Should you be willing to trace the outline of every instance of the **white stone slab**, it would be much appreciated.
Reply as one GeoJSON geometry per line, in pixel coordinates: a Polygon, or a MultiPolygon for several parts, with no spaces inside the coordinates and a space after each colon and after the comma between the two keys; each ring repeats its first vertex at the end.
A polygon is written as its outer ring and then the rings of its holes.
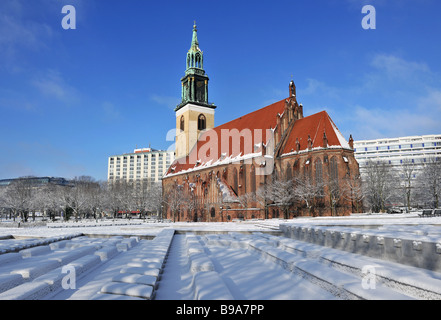
{"type": "Polygon", "coordinates": [[[23,258],[28,258],[40,255],[47,254],[51,251],[51,250],[49,246],[37,246],[39,247],[35,247],[28,249],[21,250],[19,253],[21,254],[23,258]]]}
{"type": "Polygon", "coordinates": [[[24,280],[22,276],[18,274],[9,274],[7,275],[0,275],[0,293],[4,292],[17,286],[22,284],[24,280]]]}
{"type": "Polygon", "coordinates": [[[153,287],[148,285],[136,284],[117,282],[110,282],[101,288],[100,292],[106,294],[111,294],[124,295],[134,297],[138,297],[146,299],[151,299],[153,296],[153,287]]]}
{"type": "Polygon", "coordinates": [[[120,273],[112,278],[112,282],[116,282],[133,283],[153,286],[154,288],[157,284],[157,278],[154,276],[148,275],[134,274],[124,273],[120,273]]]}
{"type": "Polygon", "coordinates": [[[145,275],[149,275],[158,278],[160,273],[160,270],[155,268],[149,269],[138,267],[125,267],[120,270],[120,273],[127,273],[145,275]]]}
{"type": "Polygon", "coordinates": [[[50,293],[50,288],[48,284],[43,282],[28,282],[13,288],[0,294],[0,300],[38,300],[42,298],[46,295],[50,293]]]}

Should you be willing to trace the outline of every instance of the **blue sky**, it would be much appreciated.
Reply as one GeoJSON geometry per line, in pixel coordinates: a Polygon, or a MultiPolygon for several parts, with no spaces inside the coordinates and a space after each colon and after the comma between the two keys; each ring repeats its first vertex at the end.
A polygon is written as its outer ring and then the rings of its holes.
{"type": "Polygon", "coordinates": [[[356,0],[224,1],[75,0],[0,0],[0,179],[28,175],[73,177],[87,174],[99,180],[106,180],[108,156],[129,152],[138,147],[169,148],[173,141],[167,141],[166,134],[175,127],[174,107],[180,102],[180,78],[184,75],[186,53],[190,46],[193,22],[197,21],[200,46],[204,53],[204,67],[209,77],[209,100],[217,105],[215,121],[218,125],[288,96],[288,85],[292,75],[297,87],[298,100],[303,104],[306,116],[326,109],[347,139],[351,133],[356,140],[413,135],[441,133],[441,18],[441,2],[437,0],[356,0]],[[76,30],[64,30],[60,24],[65,15],[60,12],[64,5],[73,5],[76,10],[76,30]],[[376,8],[376,30],[366,30],[360,25],[364,15],[361,10],[366,3],[376,8]]]}

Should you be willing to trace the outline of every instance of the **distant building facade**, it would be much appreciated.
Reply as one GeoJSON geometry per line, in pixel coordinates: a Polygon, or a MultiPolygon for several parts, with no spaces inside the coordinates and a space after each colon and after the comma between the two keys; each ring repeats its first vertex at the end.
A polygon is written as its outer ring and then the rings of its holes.
{"type": "Polygon", "coordinates": [[[128,182],[140,182],[157,183],[161,182],[163,176],[167,169],[174,160],[175,158],[174,151],[169,151],[157,150],[150,148],[143,148],[141,149],[135,149],[133,153],[129,153],[120,155],[116,155],[108,157],[108,173],[107,177],[109,182],[127,181],[128,182]]]}
{"type": "Polygon", "coordinates": [[[437,135],[427,135],[377,139],[354,141],[355,157],[360,166],[360,171],[362,174],[369,161],[378,162],[384,162],[398,169],[405,163],[408,162],[415,164],[416,172],[426,163],[431,159],[441,159],[441,134],[437,135]]]}
{"type": "Polygon", "coordinates": [[[48,185],[52,185],[69,186],[71,185],[69,180],[59,177],[35,177],[31,176],[29,177],[24,177],[13,179],[4,179],[0,180],[0,187],[5,187],[16,181],[24,181],[32,186],[36,187],[40,187],[48,185]]]}

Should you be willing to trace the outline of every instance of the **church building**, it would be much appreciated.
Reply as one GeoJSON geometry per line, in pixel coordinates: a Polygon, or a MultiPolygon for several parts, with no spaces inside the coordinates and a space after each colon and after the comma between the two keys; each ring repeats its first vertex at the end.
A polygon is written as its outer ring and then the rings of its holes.
{"type": "Polygon", "coordinates": [[[346,140],[326,111],[303,117],[303,105],[298,103],[295,83],[291,79],[286,98],[218,126],[214,126],[215,105],[208,100],[208,79],[203,66],[204,55],[199,47],[196,24],[194,25],[191,46],[187,54],[185,75],[182,79],[182,102],[175,108],[176,120],[176,144],[175,161],[171,164],[163,178],[164,218],[176,221],[225,221],[273,218],[291,218],[299,216],[316,216],[347,215],[358,210],[360,201],[355,194],[360,180],[358,164],[354,157],[353,139],[346,140]]]}

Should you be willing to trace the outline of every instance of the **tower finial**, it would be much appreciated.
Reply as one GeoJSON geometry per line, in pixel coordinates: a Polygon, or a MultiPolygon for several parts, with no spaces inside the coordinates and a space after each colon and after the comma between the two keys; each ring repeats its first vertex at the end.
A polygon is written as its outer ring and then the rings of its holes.
{"type": "Polygon", "coordinates": [[[291,97],[296,96],[296,87],[294,82],[292,78],[293,78],[293,76],[291,73],[291,80],[289,84],[289,89],[290,95],[291,97]]]}
{"type": "Polygon", "coordinates": [[[192,49],[197,49],[199,45],[197,35],[197,31],[196,20],[194,20],[193,32],[192,43],[191,45],[192,49]]]}

